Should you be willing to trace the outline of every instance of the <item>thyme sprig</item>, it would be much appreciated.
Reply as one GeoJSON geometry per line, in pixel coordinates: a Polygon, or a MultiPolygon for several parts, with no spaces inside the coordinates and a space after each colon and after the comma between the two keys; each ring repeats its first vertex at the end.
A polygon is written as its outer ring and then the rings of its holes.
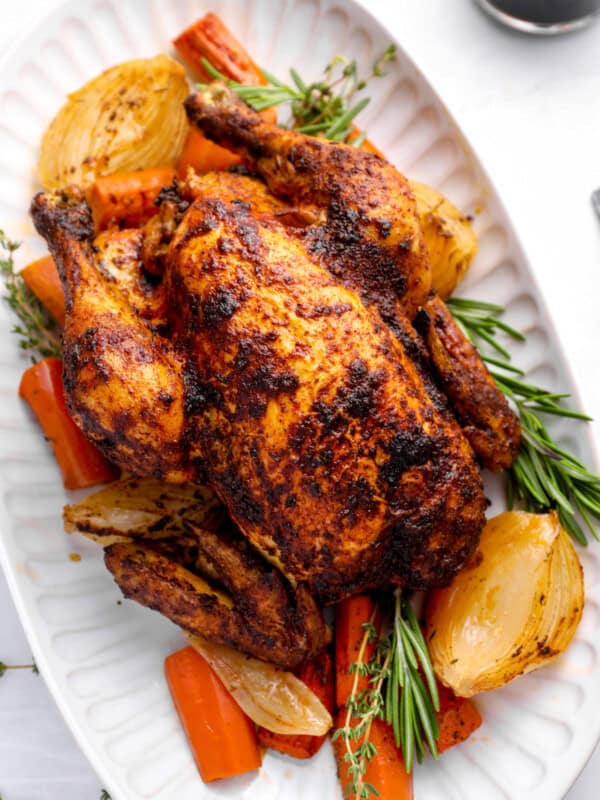
{"type": "Polygon", "coordinates": [[[424,758],[427,746],[435,759],[438,755],[436,741],[440,734],[436,715],[439,705],[437,686],[426,643],[409,599],[398,588],[394,594],[394,605],[391,620],[378,632],[375,628],[375,610],[363,627],[365,632],[361,641],[356,662],[350,666],[350,673],[354,675],[352,690],[346,704],[347,711],[343,726],[335,731],[333,740],[340,738],[344,741],[346,750],[344,755],[349,781],[344,792],[360,799],[379,795],[378,788],[365,781],[365,775],[369,762],[377,756],[377,748],[369,738],[374,719],[382,719],[391,726],[397,746],[401,748],[408,773],[412,770],[415,752],[419,763],[424,758]],[[369,643],[378,643],[369,661],[364,658],[369,643]],[[368,687],[359,691],[360,677],[368,679],[368,687]]]}
{"type": "Polygon", "coordinates": [[[349,782],[344,788],[344,796],[351,795],[357,798],[367,798],[372,795],[379,796],[378,789],[365,781],[366,770],[370,761],[377,756],[377,749],[374,743],[369,740],[373,719],[381,717],[383,704],[382,685],[384,671],[381,665],[381,649],[376,647],[373,658],[369,661],[366,660],[367,645],[378,642],[379,634],[374,625],[376,613],[375,608],[369,620],[363,624],[364,633],[359,648],[356,660],[349,668],[349,672],[354,675],[351,693],[346,703],[347,711],[343,727],[337,729],[332,736],[332,741],[342,738],[345,748],[344,761],[347,765],[347,775],[349,782]],[[369,688],[359,691],[360,677],[369,677],[369,688]],[[354,742],[358,744],[353,748],[354,742]]]}
{"type": "Polygon", "coordinates": [[[28,664],[23,664],[9,665],[1,661],[0,662],[0,679],[8,670],[24,670],[22,669],[31,670],[35,674],[39,674],[39,670],[36,663],[34,659],[32,659],[32,663],[28,664]]]}
{"type": "Polygon", "coordinates": [[[586,531],[596,539],[600,539],[593,520],[600,520],[600,476],[589,471],[581,461],[558,445],[549,432],[543,418],[546,415],[589,421],[589,416],[564,406],[563,401],[570,395],[550,391],[523,380],[524,372],[512,364],[510,354],[497,338],[498,332],[503,332],[513,340],[525,341],[524,335],[498,318],[504,311],[503,306],[462,298],[450,298],[447,303],[456,321],[480,352],[499,388],[511,401],[518,411],[522,432],[522,441],[519,455],[508,472],[508,501],[511,508],[519,501],[527,511],[542,512],[555,509],[563,526],[576,541],[585,546],[589,540],[586,531]],[[578,521],[577,512],[583,524],[578,521]]]}
{"type": "Polygon", "coordinates": [[[0,229],[0,272],[3,276],[6,288],[4,299],[20,321],[11,328],[19,337],[21,348],[31,353],[34,359],[52,356],[61,357],[61,339],[59,326],[29,289],[20,275],[15,271],[14,253],[20,245],[9,239],[0,229]]]}
{"type": "Polygon", "coordinates": [[[290,69],[291,84],[286,84],[265,70],[263,72],[268,81],[267,85],[243,85],[228,79],[203,58],[203,66],[212,78],[223,81],[235,91],[237,95],[258,111],[277,106],[288,105],[290,115],[284,126],[309,135],[318,135],[336,142],[350,142],[359,147],[365,139],[365,134],[353,135],[352,123],[356,116],[368,105],[370,98],[366,97],[354,102],[357,94],[365,88],[370,80],[385,75],[385,65],[396,58],[396,47],[391,43],[374,63],[370,74],[364,78],[359,77],[357,62],[342,55],[336,56],[326,65],[323,79],[309,83],[305,82],[294,68],[290,69]]]}

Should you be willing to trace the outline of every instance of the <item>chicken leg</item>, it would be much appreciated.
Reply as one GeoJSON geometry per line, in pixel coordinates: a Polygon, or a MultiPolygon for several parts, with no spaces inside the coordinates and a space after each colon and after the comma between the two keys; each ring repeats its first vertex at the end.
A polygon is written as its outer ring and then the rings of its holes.
{"type": "Polygon", "coordinates": [[[283,129],[266,122],[223,84],[215,83],[203,91],[188,98],[186,108],[189,118],[207,137],[240,154],[249,165],[261,175],[274,195],[324,210],[323,224],[312,227],[309,234],[309,247],[314,254],[327,263],[327,268],[362,295],[367,293],[381,311],[388,310],[393,317],[398,307],[411,319],[428,296],[431,285],[431,273],[428,256],[417,213],[415,200],[407,180],[389,163],[375,155],[348,145],[331,143],[283,129]]]}
{"type": "Polygon", "coordinates": [[[90,439],[95,440],[108,458],[133,473],[179,482],[192,478],[183,446],[183,435],[185,423],[182,359],[167,341],[154,333],[135,312],[109,273],[96,267],[92,250],[93,228],[91,214],[81,191],[74,188],[69,191],[35,195],[32,203],[31,214],[37,230],[46,239],[57,264],[65,292],[67,314],[63,337],[63,377],[67,404],[74,419],[90,439]]]}

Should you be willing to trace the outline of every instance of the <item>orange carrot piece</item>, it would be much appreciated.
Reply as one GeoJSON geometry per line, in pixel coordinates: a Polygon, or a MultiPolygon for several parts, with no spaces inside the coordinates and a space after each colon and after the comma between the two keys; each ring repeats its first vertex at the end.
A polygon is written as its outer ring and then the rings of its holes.
{"type": "MultiPolygon", "coordinates": [[[[384,154],[368,139],[364,139],[359,148],[374,154],[385,160],[386,160],[384,154]]],[[[348,137],[347,142],[351,145],[355,139],[362,134],[359,128],[353,127],[348,137]]]]}
{"type": "Polygon", "coordinates": [[[211,81],[212,77],[206,70],[202,63],[202,58],[206,59],[213,67],[228,78],[242,84],[258,84],[265,85],[267,82],[261,70],[250,57],[246,50],[215,13],[207,13],[204,17],[200,18],[172,41],[183,61],[205,81],[211,81]]]}
{"type": "Polygon", "coordinates": [[[62,474],[65,489],[79,489],[114,480],[117,476],[117,469],[105,459],[93,443],[88,440],[72,419],[66,407],[62,379],[62,364],[59,358],[46,358],[27,369],[23,375],[19,387],[19,396],[26,400],[37,418],[53,450],[62,474]]]}
{"type": "Polygon", "coordinates": [[[161,189],[171,183],[175,176],[175,170],[170,167],[160,167],[145,170],[117,173],[97,178],[87,193],[87,201],[91,208],[96,232],[115,224],[125,227],[137,227],[154,215],[158,209],[154,202],[161,189]]]}
{"type": "MultiPolygon", "coordinates": [[[[263,73],[250,57],[245,49],[215,13],[208,13],[180,34],[173,43],[184,62],[205,81],[211,81],[212,77],[206,70],[202,63],[202,57],[227,78],[246,85],[265,85],[267,81],[263,73]]],[[[196,129],[191,128],[178,164],[178,174],[184,178],[188,166],[199,172],[215,170],[223,170],[241,162],[241,158],[207,139],[196,129]]],[[[277,112],[272,108],[260,112],[265,121],[276,124],[277,112]]]]}
{"type": "Polygon", "coordinates": [[[241,157],[205,138],[197,129],[190,127],[184,147],[177,166],[178,175],[184,178],[189,167],[198,172],[218,171],[227,169],[231,166],[241,163],[241,157]]]}
{"type": "Polygon", "coordinates": [[[193,647],[188,646],[168,656],[165,660],[165,673],[174,703],[187,736],[190,747],[203,781],[208,782],[240,774],[257,769],[261,766],[261,758],[253,723],[244,713],[204,658],[193,647]]]}
{"type": "Polygon", "coordinates": [[[440,709],[437,713],[440,735],[437,741],[437,748],[440,753],[465,740],[482,724],[482,718],[477,708],[470,699],[459,697],[449,688],[438,683],[438,688],[440,699],[440,709]]]}
{"type": "MultiPolygon", "coordinates": [[[[336,704],[338,708],[343,708],[351,694],[355,679],[355,675],[350,673],[350,667],[357,661],[362,642],[366,632],[364,627],[373,617],[375,628],[379,627],[379,613],[373,600],[368,595],[356,595],[340,602],[335,608],[335,665],[336,687],[336,704]]],[[[376,642],[367,642],[363,656],[363,662],[369,661],[375,649],[376,642]]],[[[358,680],[357,693],[368,687],[368,678],[360,676],[358,680]]]]}
{"type": "Polygon", "coordinates": [[[376,155],[385,160],[387,160],[381,150],[378,149],[369,139],[365,139],[362,143],[361,146],[362,149],[376,155]]]}
{"type": "Polygon", "coordinates": [[[64,292],[55,262],[50,254],[34,261],[24,268],[20,273],[29,289],[62,327],[64,325],[65,315],[65,305],[64,292]]]}
{"type": "MultiPolygon", "coordinates": [[[[306,759],[311,757],[319,751],[327,736],[295,735],[278,734],[259,726],[257,733],[259,743],[264,746],[299,759],[306,759]]],[[[326,651],[324,654],[310,661],[299,671],[298,676],[314,693],[318,697],[329,712],[333,714],[334,708],[333,666],[330,654],[326,651]]]]}
{"type": "MultiPolygon", "coordinates": [[[[389,724],[376,718],[371,725],[369,739],[376,747],[377,755],[368,762],[363,779],[363,784],[369,784],[377,790],[380,800],[413,800],[413,788],[412,775],[406,772],[402,752],[395,746],[393,731],[389,724]]],[[[345,760],[347,746],[343,738],[339,737],[333,742],[340,780],[343,788],[352,783],[351,777],[348,773],[348,764],[345,760]]],[[[336,718],[335,731],[346,724],[346,711],[340,710],[336,718]]],[[[353,753],[362,741],[361,740],[349,742],[353,753]]],[[[358,800],[358,795],[351,793],[345,796],[351,800],[358,800]]]]}

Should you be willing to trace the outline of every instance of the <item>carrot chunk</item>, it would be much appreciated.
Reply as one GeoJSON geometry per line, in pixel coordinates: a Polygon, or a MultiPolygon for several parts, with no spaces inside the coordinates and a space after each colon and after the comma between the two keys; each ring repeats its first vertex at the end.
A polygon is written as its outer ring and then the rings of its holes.
{"type": "Polygon", "coordinates": [[[260,68],[256,65],[242,45],[233,35],[216,14],[208,13],[185,30],[172,42],[185,64],[197,73],[205,81],[211,81],[212,77],[206,70],[202,63],[204,57],[213,67],[228,78],[242,84],[266,84],[266,80],[260,68]]]}
{"type": "Polygon", "coordinates": [[[226,149],[217,145],[202,135],[197,129],[190,127],[184,147],[177,166],[178,175],[185,177],[188,168],[192,168],[197,172],[219,171],[227,169],[231,166],[241,163],[241,158],[237,155],[226,149]]]}
{"type": "MultiPolygon", "coordinates": [[[[306,759],[311,757],[319,751],[327,736],[295,735],[278,734],[259,726],[257,733],[259,743],[264,746],[299,759],[306,759]]],[[[324,654],[310,661],[299,671],[298,676],[314,693],[321,701],[327,710],[333,714],[334,708],[333,668],[332,659],[329,653],[325,652],[324,654]]]]}
{"type": "Polygon", "coordinates": [[[145,222],[159,210],[154,202],[161,189],[171,183],[175,176],[175,170],[170,167],[160,167],[145,170],[117,173],[97,178],[87,193],[87,201],[91,208],[96,231],[101,231],[112,225],[118,225],[124,227],[137,227],[145,222]]]}
{"type": "MultiPolygon", "coordinates": [[[[366,151],[376,155],[385,160],[386,160],[384,154],[366,137],[360,145],[360,148],[366,151]]],[[[356,127],[353,127],[348,137],[347,142],[351,145],[361,134],[360,129],[356,127]]]]}
{"type": "MultiPolygon", "coordinates": [[[[393,730],[386,722],[375,718],[371,725],[369,740],[376,748],[376,755],[368,762],[363,779],[363,784],[369,784],[376,789],[380,800],[413,800],[413,788],[412,775],[406,772],[402,752],[395,746],[393,730]]],[[[349,764],[345,760],[347,746],[343,738],[339,737],[333,742],[340,780],[343,788],[352,784],[352,779],[348,771],[349,764]]],[[[336,718],[336,729],[345,726],[346,712],[341,708],[336,718]]],[[[353,753],[362,741],[350,741],[350,747],[353,753]]],[[[351,792],[345,796],[353,800],[358,800],[359,795],[351,792]]],[[[352,720],[352,725],[357,724],[358,720],[352,720]]]]}
{"type": "MultiPolygon", "coordinates": [[[[246,85],[265,85],[267,81],[263,73],[251,58],[245,49],[215,13],[208,13],[180,34],[173,42],[183,61],[205,81],[209,82],[213,79],[202,64],[202,57],[228,79],[246,85]]],[[[241,163],[241,158],[207,139],[197,130],[191,129],[178,164],[178,174],[184,176],[189,166],[199,172],[228,169],[232,165],[241,163]]],[[[265,121],[275,124],[277,120],[277,114],[274,108],[262,110],[261,115],[265,121]]]]}
{"type": "Polygon", "coordinates": [[[22,270],[21,275],[30,290],[61,326],[64,326],[65,314],[65,305],[64,292],[55,262],[50,254],[34,261],[22,270]]]}
{"type": "Polygon", "coordinates": [[[240,774],[257,769],[261,766],[261,759],[253,724],[237,704],[205,659],[193,647],[188,646],[168,656],[165,660],[165,673],[172,697],[187,736],[190,747],[203,781],[208,782],[240,774]]]}
{"type": "Polygon", "coordinates": [[[438,683],[438,688],[440,700],[440,709],[437,713],[440,735],[437,741],[438,752],[440,753],[465,740],[482,724],[482,718],[477,708],[470,699],[459,697],[449,688],[438,683]]]}
{"type": "Polygon", "coordinates": [[[46,358],[27,369],[23,375],[19,387],[19,396],[26,400],[37,418],[53,450],[62,474],[64,487],[71,490],[88,487],[113,480],[117,477],[117,470],[84,435],[72,419],[66,407],[62,379],[62,364],[59,358],[46,358]]]}
{"type": "MultiPolygon", "coordinates": [[[[358,660],[366,631],[364,625],[372,620],[376,630],[380,622],[379,613],[373,600],[368,595],[356,595],[340,602],[335,608],[335,660],[336,704],[338,708],[344,708],[347,701],[352,693],[355,677],[350,671],[351,666],[358,660]]],[[[376,646],[375,642],[367,641],[365,645],[361,660],[366,663],[371,659],[376,646]]],[[[358,676],[357,694],[368,687],[368,677],[358,676]]]]}

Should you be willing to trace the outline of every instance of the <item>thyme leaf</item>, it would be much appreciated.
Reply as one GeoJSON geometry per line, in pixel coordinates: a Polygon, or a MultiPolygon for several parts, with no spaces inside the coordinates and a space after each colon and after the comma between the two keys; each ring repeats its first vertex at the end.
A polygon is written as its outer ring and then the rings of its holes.
{"type": "Polygon", "coordinates": [[[29,289],[22,277],[15,269],[13,255],[20,245],[8,239],[0,229],[0,272],[5,281],[6,292],[3,298],[19,320],[11,329],[19,336],[21,349],[31,352],[33,362],[50,356],[61,357],[61,336],[59,326],[29,289]]]}

